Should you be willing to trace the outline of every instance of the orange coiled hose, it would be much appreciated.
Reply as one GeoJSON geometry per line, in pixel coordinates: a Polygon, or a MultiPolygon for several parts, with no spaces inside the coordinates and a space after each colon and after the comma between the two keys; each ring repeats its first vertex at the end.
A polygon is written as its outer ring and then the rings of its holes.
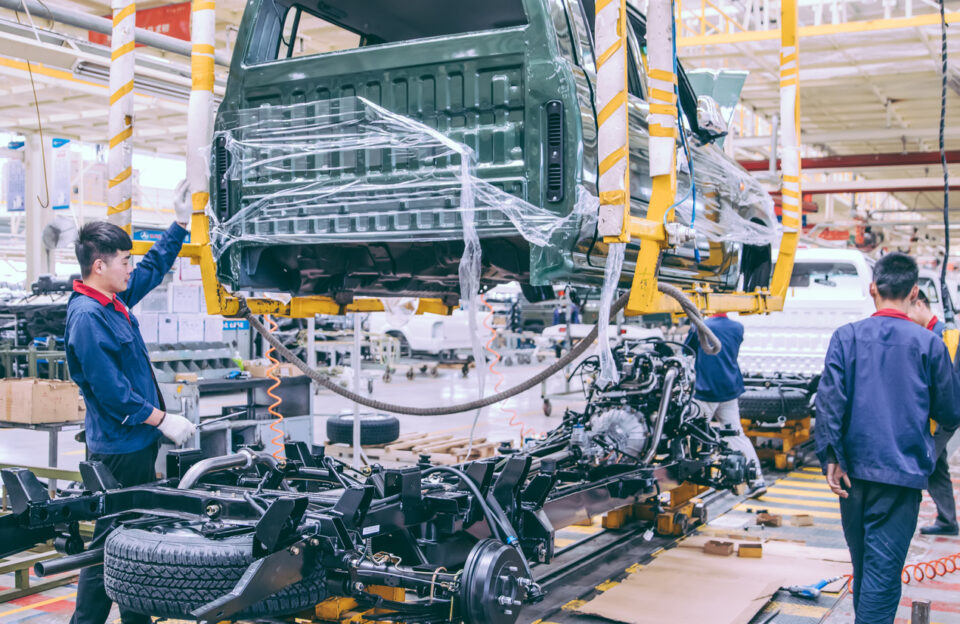
{"type": "MultiPolygon", "coordinates": [[[[271,364],[266,371],[266,376],[275,382],[267,390],[267,395],[275,401],[268,407],[268,411],[275,419],[269,426],[270,430],[277,434],[271,441],[276,448],[272,455],[275,459],[284,460],[284,441],[285,435],[282,429],[276,428],[283,420],[283,416],[276,408],[282,404],[282,398],[272,392],[281,385],[280,379],[276,373],[279,368],[279,361],[273,355],[275,349],[272,345],[265,354],[271,364]]],[[[276,321],[269,315],[263,316],[270,334],[275,333],[278,328],[276,321]]]]}
{"type": "MultiPolygon", "coordinates": [[[[480,295],[480,300],[484,306],[488,308],[488,313],[484,318],[482,324],[490,333],[490,338],[484,346],[484,349],[491,354],[492,358],[488,368],[491,373],[497,377],[497,381],[494,387],[494,392],[498,392],[506,377],[494,367],[501,361],[500,353],[491,347],[496,338],[496,332],[490,323],[490,321],[494,315],[494,310],[491,304],[488,303],[484,295],[480,295]]],[[[517,420],[518,414],[516,410],[501,405],[501,410],[510,416],[508,426],[520,428],[520,442],[522,447],[524,435],[536,431],[531,427],[527,427],[524,422],[517,420]]]]}
{"type": "Polygon", "coordinates": [[[932,579],[956,572],[960,569],[960,553],[956,553],[933,560],[914,564],[909,564],[903,568],[901,577],[903,583],[910,584],[912,579],[920,583],[927,579],[932,579]]]}

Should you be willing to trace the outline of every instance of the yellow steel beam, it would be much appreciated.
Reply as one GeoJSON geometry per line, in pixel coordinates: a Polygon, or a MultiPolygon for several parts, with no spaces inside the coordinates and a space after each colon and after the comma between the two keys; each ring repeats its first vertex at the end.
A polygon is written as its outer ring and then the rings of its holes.
{"type": "Polygon", "coordinates": [[[781,0],[781,22],[782,32],[780,58],[780,95],[782,179],[781,185],[782,195],[781,207],[783,231],[770,289],[773,294],[781,298],[786,296],[792,272],[798,239],[802,224],[802,203],[800,145],[801,130],[800,123],[799,45],[798,32],[798,15],[797,0],[781,0]]]}
{"type": "MultiPolygon", "coordinates": [[[[800,38],[834,35],[852,34],[902,29],[936,25],[940,24],[940,17],[938,13],[910,17],[856,21],[837,24],[829,24],[801,27],[797,33],[800,38]]],[[[759,41],[770,41],[781,39],[782,35],[781,29],[762,31],[751,31],[693,36],[678,37],[677,42],[678,47],[686,47],[712,45],[723,45],[759,41]]],[[[960,21],[960,12],[951,12],[944,15],[948,24],[960,21]]]]}

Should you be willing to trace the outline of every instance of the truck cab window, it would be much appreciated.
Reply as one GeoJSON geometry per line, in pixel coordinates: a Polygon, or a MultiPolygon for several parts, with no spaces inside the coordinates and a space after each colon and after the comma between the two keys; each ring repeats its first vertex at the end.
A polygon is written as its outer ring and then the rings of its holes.
{"type": "Polygon", "coordinates": [[[291,58],[357,48],[362,44],[360,35],[328,22],[305,10],[299,5],[291,5],[286,12],[277,58],[291,58]]]}

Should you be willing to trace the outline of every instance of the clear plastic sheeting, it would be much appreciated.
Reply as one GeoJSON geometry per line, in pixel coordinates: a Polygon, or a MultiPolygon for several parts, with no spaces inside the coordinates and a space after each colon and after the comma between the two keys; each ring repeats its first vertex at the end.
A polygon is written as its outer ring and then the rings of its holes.
{"type": "Polygon", "coordinates": [[[598,332],[600,371],[597,383],[601,387],[617,383],[619,379],[619,374],[610,344],[609,334],[610,320],[610,309],[617,294],[617,288],[624,261],[626,243],[614,243],[609,246],[608,256],[606,260],[604,280],[602,287],[598,321],[598,332]]]}
{"type": "Polygon", "coordinates": [[[416,313],[419,305],[419,299],[415,297],[406,297],[402,298],[379,298],[384,308],[387,323],[391,328],[398,329],[405,326],[416,313]]]}
{"type": "Polygon", "coordinates": [[[753,245],[776,244],[780,238],[780,229],[774,209],[774,202],[770,195],[757,180],[733,161],[729,160],[715,144],[691,148],[696,176],[696,214],[694,220],[692,196],[689,192],[689,165],[683,161],[681,166],[685,173],[678,180],[676,220],[689,225],[692,221],[697,234],[712,242],[736,242],[753,245]]]}
{"type": "Polygon", "coordinates": [[[560,228],[578,228],[580,215],[596,213],[597,199],[585,193],[577,196],[585,199],[568,214],[560,215],[527,202],[477,177],[469,148],[412,119],[388,111],[362,98],[344,98],[285,106],[272,106],[222,113],[214,142],[225,149],[228,163],[219,184],[233,200],[230,188],[241,188],[240,209],[222,219],[212,214],[211,243],[217,260],[236,243],[305,244],[400,240],[406,241],[461,240],[472,228],[480,238],[519,235],[534,246],[547,246],[560,228]]]}

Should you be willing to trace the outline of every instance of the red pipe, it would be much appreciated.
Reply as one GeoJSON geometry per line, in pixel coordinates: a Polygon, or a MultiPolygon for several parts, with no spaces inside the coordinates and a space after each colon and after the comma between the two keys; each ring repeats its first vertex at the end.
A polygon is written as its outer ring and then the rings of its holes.
{"type": "MultiPolygon", "coordinates": [[[[940,152],[911,152],[907,153],[862,154],[803,158],[801,162],[801,169],[853,169],[873,167],[881,167],[940,164],[940,152]]],[[[769,160],[739,160],[739,164],[749,171],[765,171],[769,169],[769,160]]],[[[960,163],[960,150],[946,151],[948,165],[960,163]]],[[[777,164],[778,171],[781,165],[779,158],[777,164]]]]}

